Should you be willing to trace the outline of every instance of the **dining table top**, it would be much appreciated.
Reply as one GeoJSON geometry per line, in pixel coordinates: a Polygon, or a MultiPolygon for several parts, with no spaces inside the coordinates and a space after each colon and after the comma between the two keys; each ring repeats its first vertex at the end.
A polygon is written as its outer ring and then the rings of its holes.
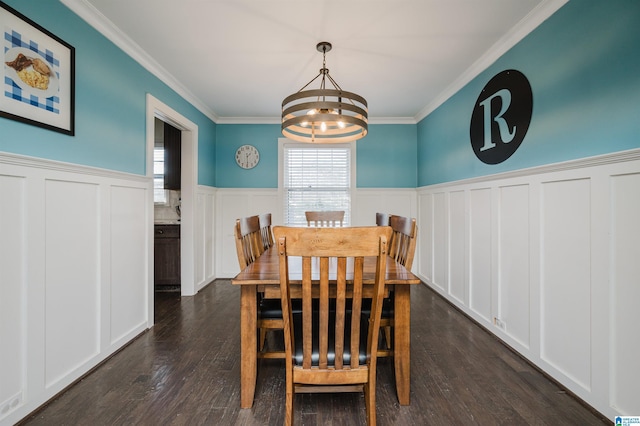
{"type": "MultiPolygon", "coordinates": [[[[230,281],[235,285],[276,285],[280,284],[279,269],[279,258],[277,249],[274,245],[268,249],[251,264],[244,269],[230,281]]],[[[398,262],[388,256],[386,264],[385,284],[395,285],[414,284],[421,284],[420,279],[398,262]]],[[[301,282],[302,276],[302,257],[289,256],[289,277],[291,283],[301,282]]],[[[363,275],[363,284],[374,284],[376,261],[376,257],[365,257],[363,275]]],[[[312,279],[318,279],[317,270],[319,272],[318,259],[313,259],[312,266],[312,279]]],[[[352,262],[347,262],[347,281],[349,279],[352,268],[352,262]]],[[[337,262],[335,258],[330,260],[330,265],[337,262]]],[[[329,279],[333,278],[330,273],[329,279]]]]}

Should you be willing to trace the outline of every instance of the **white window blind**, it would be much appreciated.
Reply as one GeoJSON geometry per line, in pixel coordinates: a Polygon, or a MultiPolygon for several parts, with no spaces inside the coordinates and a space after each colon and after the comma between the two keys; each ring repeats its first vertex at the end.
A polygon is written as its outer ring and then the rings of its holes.
{"type": "Polygon", "coordinates": [[[349,147],[339,146],[306,146],[284,145],[283,185],[285,194],[284,199],[285,224],[291,226],[307,226],[305,211],[328,211],[345,210],[344,226],[348,226],[350,222],[350,214],[351,196],[350,192],[351,174],[351,151],[349,147]]]}
{"type": "Polygon", "coordinates": [[[166,196],[166,192],[164,188],[164,150],[163,146],[155,146],[154,149],[154,203],[166,203],[167,199],[166,196]]]}

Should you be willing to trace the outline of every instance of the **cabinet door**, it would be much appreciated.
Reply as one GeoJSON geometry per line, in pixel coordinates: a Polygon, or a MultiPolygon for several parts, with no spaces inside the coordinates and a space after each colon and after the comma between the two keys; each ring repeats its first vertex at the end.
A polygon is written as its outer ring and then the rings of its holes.
{"type": "Polygon", "coordinates": [[[181,131],[166,123],[164,125],[164,144],[165,162],[164,189],[171,190],[181,190],[181,131]]]}
{"type": "Polygon", "coordinates": [[[179,226],[155,226],[154,251],[154,281],[155,285],[180,285],[180,249],[179,226]]]}

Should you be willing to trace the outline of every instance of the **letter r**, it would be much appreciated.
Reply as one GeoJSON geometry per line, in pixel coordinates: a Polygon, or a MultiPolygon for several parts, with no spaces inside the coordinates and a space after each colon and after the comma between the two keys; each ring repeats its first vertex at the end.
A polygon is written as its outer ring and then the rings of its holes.
{"type": "Polygon", "coordinates": [[[512,141],[516,133],[516,129],[515,125],[510,132],[507,121],[503,117],[504,114],[508,109],[511,103],[511,92],[507,89],[501,89],[478,104],[484,109],[484,144],[480,149],[480,151],[485,151],[496,146],[492,141],[491,121],[495,121],[498,125],[500,137],[503,143],[508,143],[512,141]],[[495,117],[491,117],[491,102],[495,97],[499,97],[502,99],[500,112],[495,117]]]}

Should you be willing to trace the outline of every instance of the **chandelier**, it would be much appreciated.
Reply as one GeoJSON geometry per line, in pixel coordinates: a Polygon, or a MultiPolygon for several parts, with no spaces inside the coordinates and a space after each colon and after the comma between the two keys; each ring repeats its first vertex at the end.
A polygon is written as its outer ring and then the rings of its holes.
{"type": "Polygon", "coordinates": [[[319,74],[297,92],[285,98],[282,103],[282,135],[297,142],[328,143],[350,142],[363,138],[368,133],[368,121],[367,102],[363,97],[351,92],[343,91],[333,78],[329,75],[329,71],[326,67],[325,54],[331,50],[332,46],[329,42],[321,42],[316,45],[317,50],[323,54],[323,66],[320,70],[319,74]],[[320,77],[320,89],[304,90],[320,77]],[[326,81],[330,82],[333,88],[326,88],[326,81]]]}

